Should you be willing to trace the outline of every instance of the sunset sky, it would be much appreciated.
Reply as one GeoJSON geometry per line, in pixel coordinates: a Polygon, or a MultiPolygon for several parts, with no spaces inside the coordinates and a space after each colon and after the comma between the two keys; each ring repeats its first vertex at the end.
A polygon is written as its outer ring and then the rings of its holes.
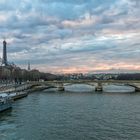
{"type": "Polygon", "coordinates": [[[0,0],[0,55],[2,58],[2,43],[5,38],[7,42],[8,60],[9,62],[13,62],[17,65],[23,68],[27,68],[28,60],[31,64],[31,68],[35,68],[45,72],[60,73],[86,72],[115,71],[127,71],[140,72],[140,0],[0,0]]]}

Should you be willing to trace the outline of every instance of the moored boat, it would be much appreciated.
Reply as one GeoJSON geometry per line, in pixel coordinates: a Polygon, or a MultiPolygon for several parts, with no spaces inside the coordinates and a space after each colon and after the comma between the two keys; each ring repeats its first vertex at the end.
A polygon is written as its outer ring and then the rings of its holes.
{"type": "Polygon", "coordinates": [[[16,92],[18,93],[13,93],[9,94],[9,98],[10,96],[13,101],[14,99],[14,101],[25,97],[29,95],[28,94],[27,92],[16,92]]]}
{"type": "Polygon", "coordinates": [[[12,108],[12,101],[11,97],[7,94],[6,93],[2,93],[1,95],[0,93],[0,112],[4,111],[8,109],[12,108]]]}

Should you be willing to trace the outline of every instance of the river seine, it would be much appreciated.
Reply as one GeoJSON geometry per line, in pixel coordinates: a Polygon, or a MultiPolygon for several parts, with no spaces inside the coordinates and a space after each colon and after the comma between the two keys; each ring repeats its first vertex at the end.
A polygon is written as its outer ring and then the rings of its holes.
{"type": "Polygon", "coordinates": [[[80,92],[74,91],[69,90],[64,92],[51,91],[47,91],[32,93],[28,97],[21,100],[16,101],[13,105],[13,109],[9,111],[4,112],[0,114],[0,140],[140,140],[140,93],[95,93],[93,90],[86,92],[83,87],[80,87],[80,92]]]}

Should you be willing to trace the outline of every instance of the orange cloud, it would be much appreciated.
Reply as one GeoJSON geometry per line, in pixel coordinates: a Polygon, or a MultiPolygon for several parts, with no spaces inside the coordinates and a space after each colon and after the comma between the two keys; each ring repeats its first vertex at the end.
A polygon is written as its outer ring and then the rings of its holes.
{"type": "MultiPolygon", "coordinates": [[[[129,64],[121,62],[122,63],[110,64],[106,64],[102,63],[91,66],[88,66],[88,64],[84,66],[76,66],[66,67],[50,66],[44,66],[46,65],[42,66],[41,65],[39,66],[40,65],[37,66],[41,71],[55,73],[81,73],[96,72],[100,71],[104,72],[102,71],[108,72],[106,71],[112,72],[110,71],[114,72],[112,71],[117,70],[121,72],[121,70],[125,71],[126,69],[126,73],[128,71],[139,71],[140,73],[140,65],[134,64],[129,64]]],[[[36,68],[36,64],[35,66],[32,66],[32,68],[36,68]]]]}

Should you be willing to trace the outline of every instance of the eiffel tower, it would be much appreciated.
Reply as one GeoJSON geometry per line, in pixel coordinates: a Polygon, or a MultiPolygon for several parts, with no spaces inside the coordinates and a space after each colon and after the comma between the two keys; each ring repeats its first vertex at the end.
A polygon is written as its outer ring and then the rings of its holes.
{"type": "Polygon", "coordinates": [[[7,60],[7,43],[4,39],[3,44],[3,54],[2,63],[5,67],[6,66],[8,65],[7,60]]]}

